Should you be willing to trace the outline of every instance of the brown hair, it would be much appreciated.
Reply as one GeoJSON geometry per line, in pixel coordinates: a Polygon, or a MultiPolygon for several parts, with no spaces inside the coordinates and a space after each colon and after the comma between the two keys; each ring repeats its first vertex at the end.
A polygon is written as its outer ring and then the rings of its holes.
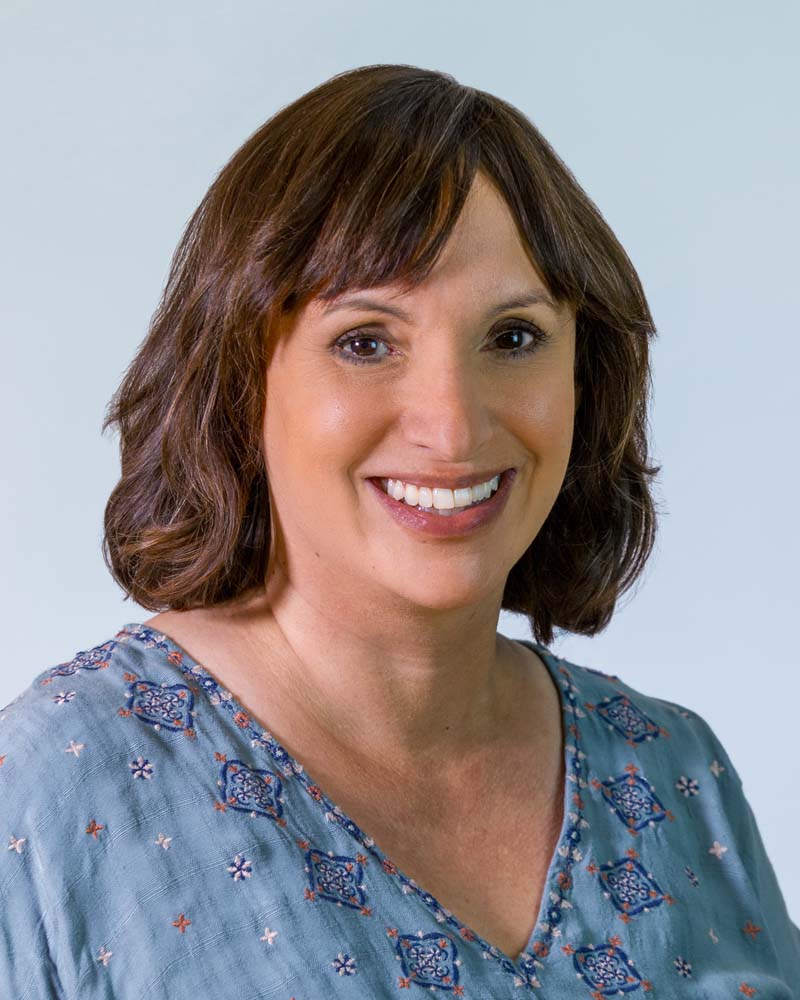
{"type": "Polygon", "coordinates": [[[574,176],[527,117],[505,100],[458,83],[451,75],[405,65],[374,65],[339,73],[275,114],[238,149],[217,176],[182,235],[148,333],[109,404],[103,426],[119,429],[122,474],[105,507],[103,556],[114,578],[135,602],[151,610],[186,609],[230,602],[264,581],[270,550],[269,500],[261,444],[269,332],[276,317],[312,296],[332,297],[349,288],[399,281],[412,287],[430,272],[457,219],[477,169],[487,174],[504,196],[552,297],[576,308],[575,384],[580,388],[571,456],[561,491],[538,535],[508,575],[501,607],[528,616],[536,641],[550,645],[554,628],[592,636],[608,625],[619,597],[640,575],[654,545],[656,524],[649,479],[661,470],[647,465],[648,340],[656,332],[640,281],[625,251],[574,176]]]}

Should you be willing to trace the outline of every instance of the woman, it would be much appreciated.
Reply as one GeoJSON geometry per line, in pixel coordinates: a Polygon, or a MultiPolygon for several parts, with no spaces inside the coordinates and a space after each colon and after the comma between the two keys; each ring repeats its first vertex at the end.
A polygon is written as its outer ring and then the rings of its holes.
{"type": "Polygon", "coordinates": [[[654,326],[638,276],[598,211],[530,121],[504,101],[432,71],[392,65],[364,67],[332,78],[274,116],[243,145],[219,175],[186,229],[150,331],[113,399],[105,422],[121,434],[122,476],[106,507],[104,551],[113,576],[138,604],[158,613],[42,673],[3,713],[3,775],[8,846],[2,876],[4,996],[17,997],[381,998],[423,989],[474,998],[618,996],[791,998],[800,984],[800,934],[789,917],[734,765],[702,717],[549,652],[555,629],[597,635],[646,564],[656,533],[646,435],[649,342],[654,326]],[[528,615],[535,641],[513,642],[495,631],[501,609],[528,615]]]}

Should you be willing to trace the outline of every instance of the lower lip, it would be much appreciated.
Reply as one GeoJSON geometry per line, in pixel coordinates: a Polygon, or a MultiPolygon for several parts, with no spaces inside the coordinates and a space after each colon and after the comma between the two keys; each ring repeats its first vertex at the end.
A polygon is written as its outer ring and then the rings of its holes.
{"type": "Polygon", "coordinates": [[[501,474],[498,488],[489,499],[449,516],[426,512],[396,500],[384,491],[378,482],[372,479],[367,480],[385,509],[401,524],[418,532],[435,537],[462,537],[470,534],[490,522],[499,515],[506,503],[517,470],[509,469],[501,474]]]}

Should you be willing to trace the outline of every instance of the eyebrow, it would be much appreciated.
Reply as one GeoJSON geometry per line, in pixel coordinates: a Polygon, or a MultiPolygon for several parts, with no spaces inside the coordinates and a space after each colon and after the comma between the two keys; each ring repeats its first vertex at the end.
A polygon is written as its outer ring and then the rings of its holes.
{"type": "MultiPolygon", "coordinates": [[[[359,308],[386,313],[410,323],[412,319],[409,313],[399,307],[378,301],[367,295],[361,294],[346,297],[335,302],[324,310],[326,314],[349,308],[355,309],[359,308]]],[[[542,304],[554,312],[559,311],[550,296],[542,290],[529,290],[514,295],[507,299],[492,306],[484,315],[484,319],[488,320],[506,311],[542,304]]]]}

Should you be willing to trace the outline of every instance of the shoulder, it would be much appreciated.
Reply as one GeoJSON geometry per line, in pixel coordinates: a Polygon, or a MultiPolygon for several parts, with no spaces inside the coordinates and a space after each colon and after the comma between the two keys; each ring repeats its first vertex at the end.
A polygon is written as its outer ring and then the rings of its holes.
{"type": "Polygon", "coordinates": [[[110,707],[139,675],[140,671],[154,661],[142,644],[138,648],[130,643],[133,634],[126,627],[113,636],[81,650],[70,653],[61,661],[45,668],[35,675],[21,692],[0,711],[0,732],[6,746],[10,741],[21,746],[29,744],[43,750],[70,730],[79,716],[82,722],[91,723],[106,719],[110,707]]]}
{"type": "Polygon", "coordinates": [[[158,634],[133,631],[127,625],[110,638],[66,656],[64,660],[39,672],[16,698],[0,710],[0,792],[3,798],[1,830],[7,849],[0,852],[0,981],[33,998],[69,995],[80,972],[80,949],[85,920],[101,895],[106,906],[121,889],[117,870],[105,860],[117,839],[140,826],[146,813],[163,810],[163,802],[180,792],[186,771],[183,747],[192,745],[197,682],[178,669],[171,652],[158,634]]]}
{"type": "Polygon", "coordinates": [[[4,798],[4,812],[9,822],[38,825],[49,819],[62,823],[77,801],[84,801],[92,783],[108,783],[107,763],[118,763],[130,754],[133,768],[145,736],[162,740],[168,733],[192,729],[195,684],[176,670],[165,646],[159,648],[156,634],[136,635],[126,626],[110,638],[68,655],[63,661],[41,670],[17,696],[0,711],[0,785],[4,798]],[[82,796],[73,794],[79,781],[82,796]]]}
{"type": "MultiPolygon", "coordinates": [[[[1,830],[6,849],[0,852],[0,979],[13,995],[29,996],[33,999],[61,997],[67,986],[56,963],[64,938],[57,902],[62,884],[61,871],[92,818],[83,816],[84,792],[101,782],[106,769],[96,761],[107,749],[112,731],[105,720],[116,710],[118,686],[109,682],[109,672],[118,644],[114,638],[69,655],[62,661],[40,671],[12,701],[0,710],[0,791],[3,803],[1,830]]],[[[124,671],[124,653],[113,667],[124,671]]]]}
{"type": "Polygon", "coordinates": [[[717,778],[724,773],[741,787],[741,779],[723,744],[706,718],[692,707],[645,691],[617,675],[555,657],[557,666],[563,669],[567,687],[571,689],[577,721],[592,718],[595,732],[603,732],[612,746],[642,751],[653,744],[653,759],[664,758],[674,765],[682,761],[694,763],[717,778]]]}
{"type": "Polygon", "coordinates": [[[109,701],[111,688],[105,675],[117,644],[112,638],[85,650],[77,651],[60,662],[41,670],[15,698],[0,711],[0,741],[3,767],[0,773],[5,791],[12,791],[22,783],[30,785],[29,790],[38,792],[42,785],[57,780],[52,755],[56,747],[60,753],[59,763],[69,752],[77,759],[83,747],[69,740],[63,749],[61,744],[75,728],[78,715],[83,723],[90,723],[104,713],[100,703],[109,701]]]}
{"type": "Polygon", "coordinates": [[[693,708],[646,692],[620,677],[555,657],[552,662],[565,694],[571,717],[571,730],[581,758],[581,787],[586,789],[586,806],[597,843],[616,844],[622,828],[629,836],[646,838],[663,873],[675,875],[676,884],[698,891],[713,918],[720,941],[725,920],[730,940],[747,940],[747,927],[763,933],[762,947],[771,969],[781,969],[787,983],[800,982],[800,930],[793,924],[740,776],[727,751],[709,722],[693,708]]]}

